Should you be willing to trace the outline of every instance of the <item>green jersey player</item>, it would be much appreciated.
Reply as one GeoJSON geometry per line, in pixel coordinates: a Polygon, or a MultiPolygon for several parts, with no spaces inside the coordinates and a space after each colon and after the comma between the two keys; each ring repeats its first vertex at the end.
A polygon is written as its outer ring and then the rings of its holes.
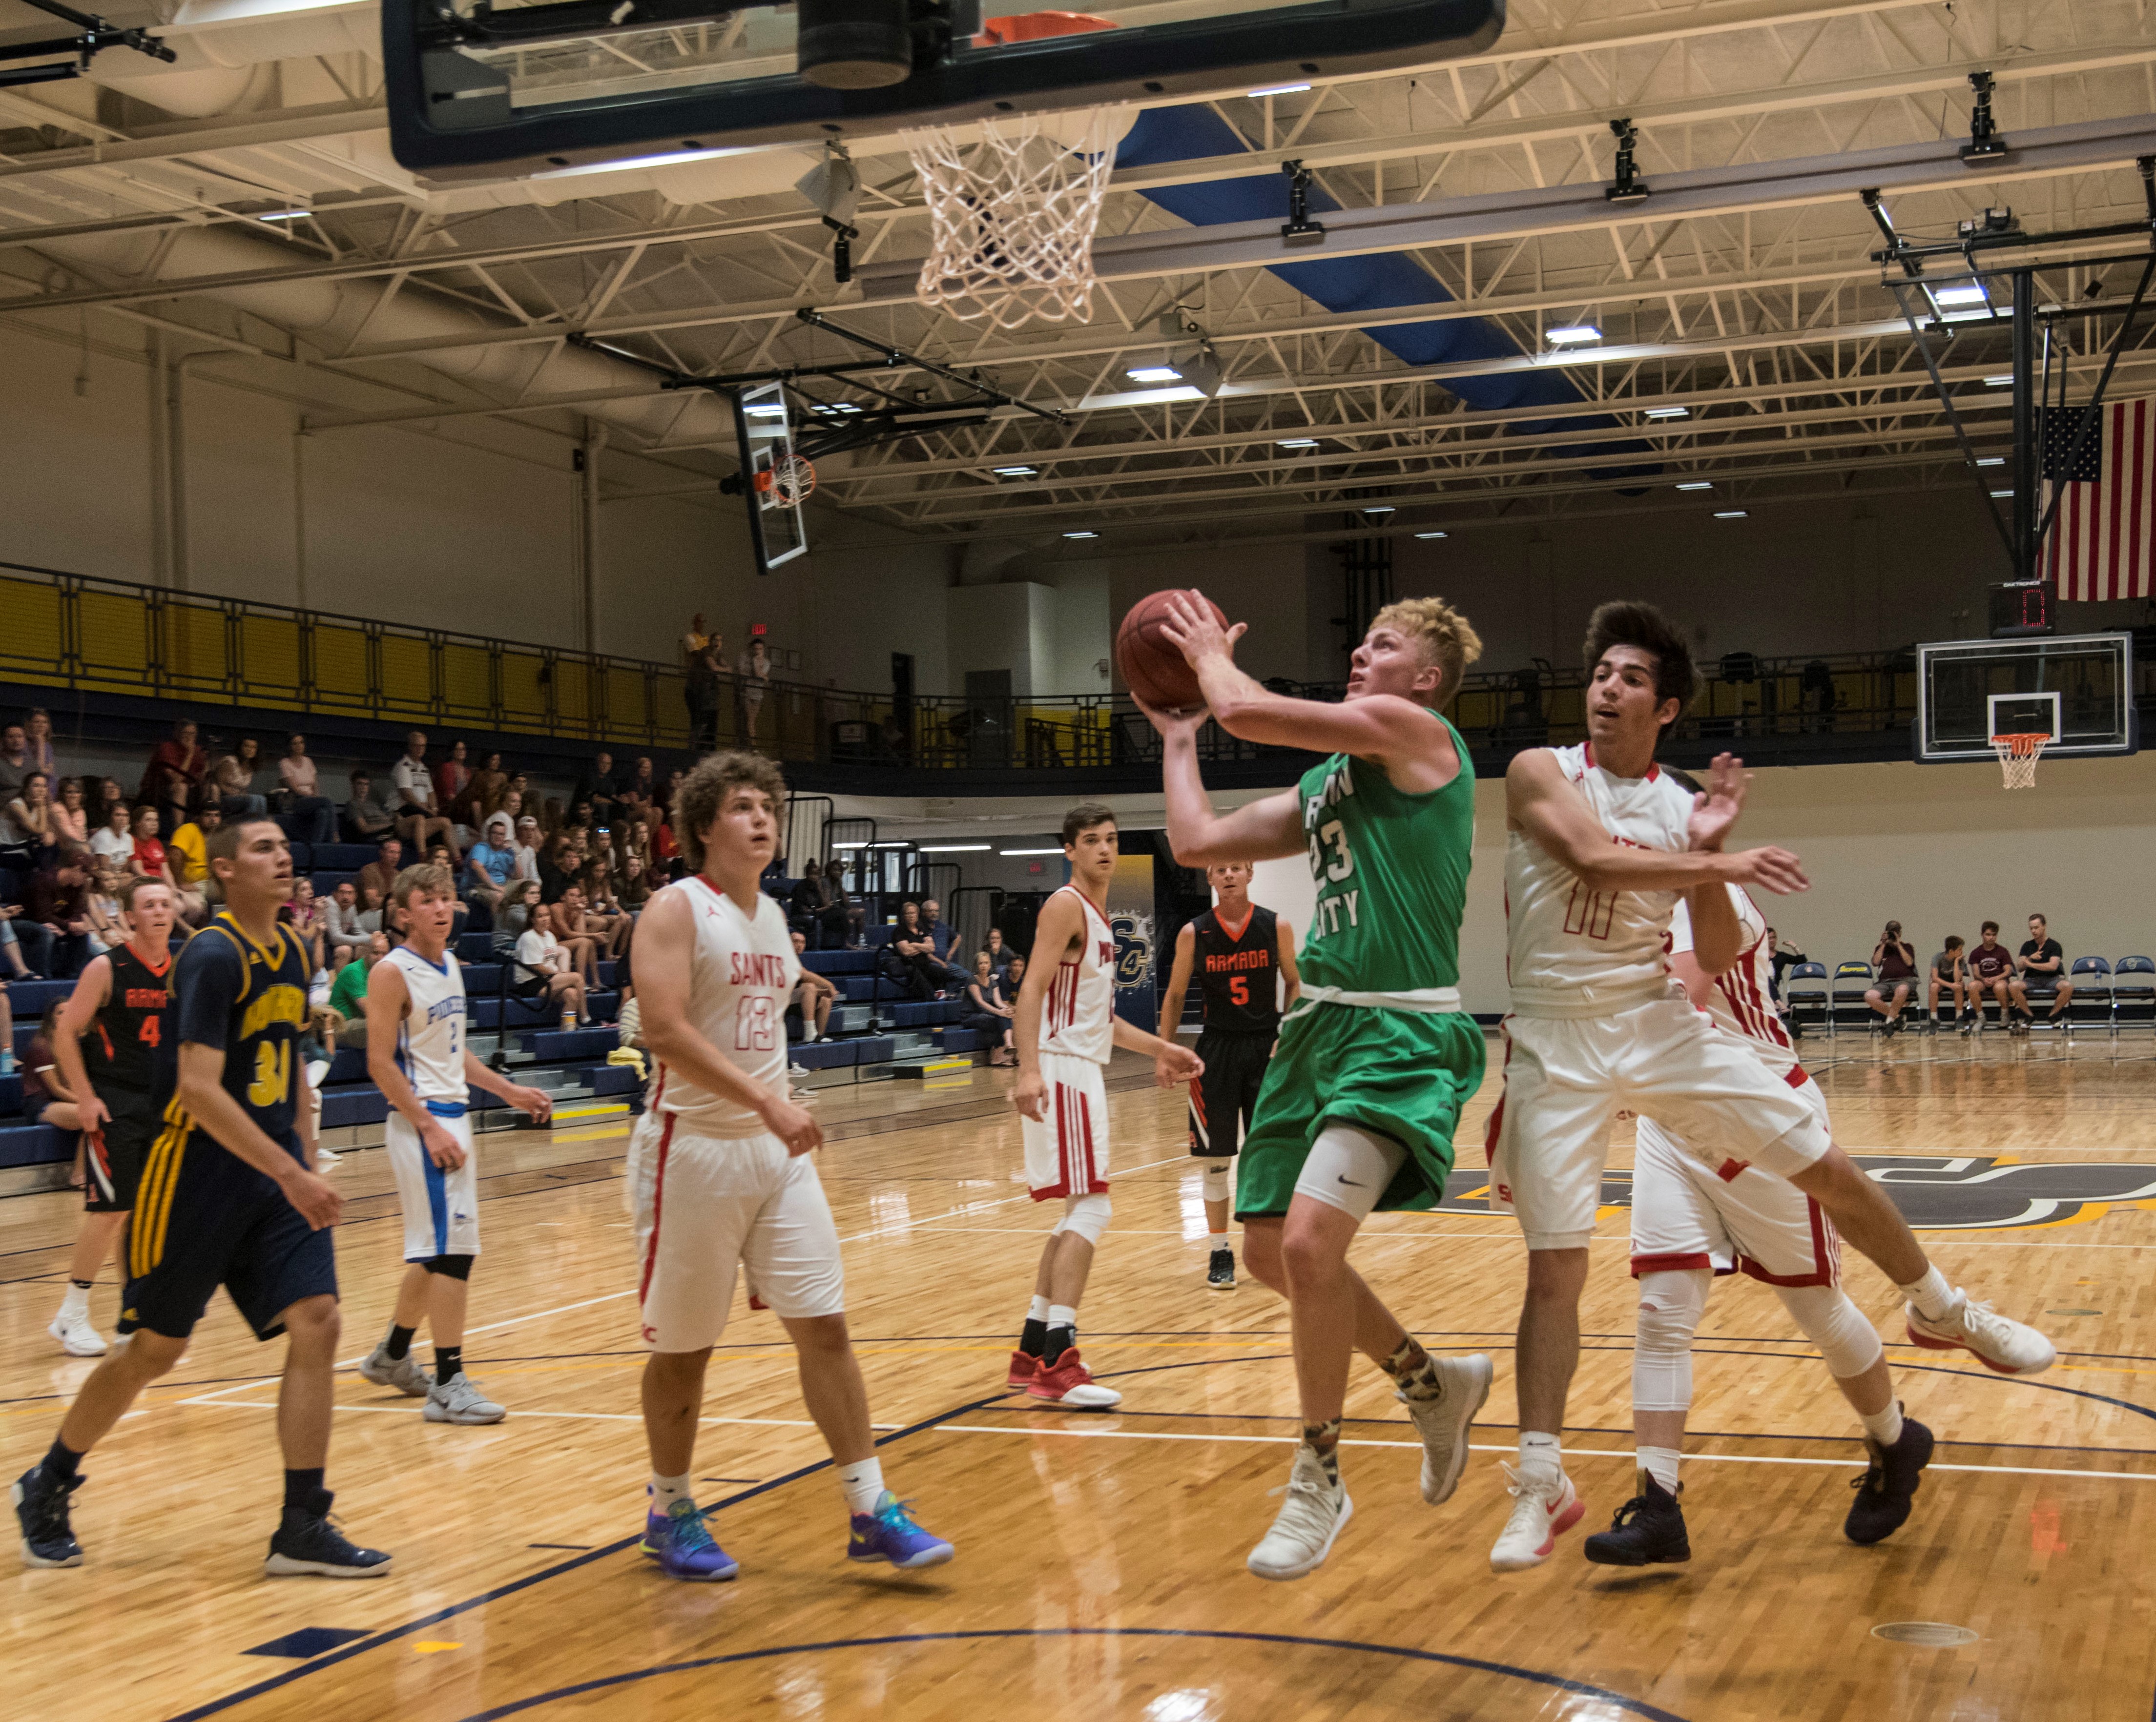
{"type": "Polygon", "coordinates": [[[1147,710],[1162,735],[1169,838],[1178,861],[1192,866],[1307,854],[1318,893],[1301,961],[1304,991],[1283,1027],[1245,1141],[1237,1204],[1250,1269],[1288,1299],[1304,1432],[1279,1518],[1248,1557],[1249,1569],[1264,1578],[1296,1579],[1320,1566],[1352,1513],[1337,1454],[1351,1354],[1360,1348],[1391,1378],[1423,1438],[1422,1495],[1433,1504],[1450,1497],[1465,1465],[1469,1422],[1490,1388],[1488,1357],[1430,1358],[1347,1263],[1348,1245],[1373,1210],[1427,1210],[1442,1197],[1460,1110],[1484,1074],[1484,1037],[1459,1004],[1457,942],[1472,851],[1474,771],[1459,735],[1440,713],[1481,648],[1466,620],[1435,597],[1409,600],[1383,609],[1353,655],[1346,702],[1336,705],[1275,695],[1235,666],[1231,653],[1244,628],[1221,628],[1209,606],[1183,597],[1162,625],[1194,668],[1209,710],[1182,716],[1147,710]],[[1334,751],[1292,790],[1216,816],[1201,781],[1194,737],[1209,715],[1232,735],[1257,743],[1334,751]]]}

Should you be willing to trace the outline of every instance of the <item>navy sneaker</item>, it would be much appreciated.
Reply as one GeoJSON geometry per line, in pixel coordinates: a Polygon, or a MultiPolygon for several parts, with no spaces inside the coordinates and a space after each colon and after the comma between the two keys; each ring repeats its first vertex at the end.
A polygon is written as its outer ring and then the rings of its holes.
{"type": "Polygon", "coordinates": [[[694,1581],[730,1581],[737,1576],[739,1565],[716,1542],[695,1504],[685,1497],[673,1503],[666,1514],[648,1510],[646,1529],[639,1551],[655,1561],[670,1577],[694,1581]]]}
{"type": "Polygon", "coordinates": [[[881,1494],[873,1514],[852,1514],[847,1559],[860,1562],[886,1561],[900,1569],[914,1570],[944,1564],[956,1553],[952,1545],[921,1528],[911,1518],[904,1504],[886,1489],[881,1494]]]}
{"type": "Polygon", "coordinates": [[[1892,1447],[1882,1447],[1866,1438],[1871,1462],[1866,1475],[1851,1482],[1857,1493],[1845,1524],[1845,1533],[1850,1541],[1865,1546],[1880,1542],[1900,1528],[1910,1515],[1922,1472],[1933,1454],[1934,1437],[1925,1426],[1905,1417],[1902,1434],[1892,1447]]]}
{"type": "Polygon", "coordinates": [[[315,1576],[342,1579],[370,1579],[388,1576],[393,1559],[388,1553],[357,1546],[345,1537],[330,1516],[329,1507],[334,1495],[321,1490],[319,1511],[289,1505],[283,1509],[280,1526],[273,1536],[264,1568],[265,1576],[315,1576]]]}
{"type": "Polygon", "coordinates": [[[25,1565],[33,1568],[65,1568],[80,1566],[83,1555],[69,1526],[69,1498],[85,1480],[80,1473],[62,1481],[40,1463],[24,1473],[11,1488],[21,1535],[22,1554],[25,1565]]]}
{"type": "Polygon", "coordinates": [[[1676,1496],[1663,1489],[1650,1474],[1639,1472],[1640,1494],[1616,1510],[1610,1530],[1588,1536],[1583,1548],[1587,1560],[1598,1564],[1629,1566],[1689,1561],[1691,1555],[1686,1529],[1676,1496]]]}

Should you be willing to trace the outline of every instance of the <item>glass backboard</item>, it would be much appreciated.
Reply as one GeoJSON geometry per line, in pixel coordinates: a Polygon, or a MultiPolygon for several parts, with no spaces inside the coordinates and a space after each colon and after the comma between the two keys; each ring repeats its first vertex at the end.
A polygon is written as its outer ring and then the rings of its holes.
{"type": "Polygon", "coordinates": [[[813,470],[795,452],[783,384],[773,382],[739,389],[733,394],[743,481],[753,547],[760,573],[767,572],[804,553],[808,549],[803,501],[814,483],[813,470]]]}
{"type": "Polygon", "coordinates": [[[2132,635],[2123,633],[1953,641],[1918,646],[1919,701],[1915,756],[1921,762],[1993,759],[1994,735],[2048,733],[2051,739],[2043,757],[2130,754],[2138,749],[2138,725],[2134,710],[2132,635]]]}
{"type": "Polygon", "coordinates": [[[680,159],[759,146],[887,136],[900,128],[1032,112],[1217,97],[1466,57],[1494,43],[1504,23],[1504,0],[1115,0],[1078,12],[1002,12],[981,0],[891,0],[906,8],[913,45],[912,70],[883,87],[832,89],[803,77],[797,64],[799,16],[794,3],[723,8],[691,0],[572,0],[494,5],[479,0],[383,0],[384,75],[396,157],[432,183],[536,175],[660,156],[680,159]]]}

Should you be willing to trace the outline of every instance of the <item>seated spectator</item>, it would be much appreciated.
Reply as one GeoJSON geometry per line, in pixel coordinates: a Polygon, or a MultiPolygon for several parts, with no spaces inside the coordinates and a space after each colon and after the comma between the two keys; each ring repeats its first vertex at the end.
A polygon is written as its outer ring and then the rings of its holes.
{"type": "Polygon", "coordinates": [[[85,844],[90,833],[85,805],[84,781],[77,776],[60,781],[59,802],[53,812],[54,827],[60,839],[85,844]]]}
{"type": "Polygon", "coordinates": [[[219,803],[210,801],[194,818],[180,827],[166,843],[167,858],[179,889],[200,894],[208,875],[206,850],[208,837],[222,825],[223,815],[219,803]]]}
{"type": "Polygon", "coordinates": [[[512,955],[516,939],[530,926],[537,901],[536,883],[529,879],[514,879],[507,885],[495,911],[492,934],[493,951],[498,958],[512,955]]]}
{"type": "Polygon", "coordinates": [[[590,766],[578,782],[571,801],[587,805],[587,820],[578,823],[597,823],[612,825],[617,795],[612,756],[603,750],[594,754],[590,766]]]}
{"type": "Polygon", "coordinates": [[[652,832],[652,854],[654,864],[662,881],[671,879],[676,873],[681,851],[669,817],[662,819],[652,832]]]}
{"type": "Polygon", "coordinates": [[[93,957],[126,942],[130,934],[123,919],[119,894],[125,878],[104,858],[93,857],[86,904],[91,925],[90,951],[93,957]]]}
{"type": "MultiPolygon", "coordinates": [[[[509,787],[509,779],[502,766],[502,756],[497,751],[486,754],[480,767],[473,771],[465,790],[465,812],[460,820],[480,830],[495,813],[503,811],[503,801],[509,787]]],[[[453,808],[452,817],[461,817],[453,808]]]]}
{"type": "Polygon", "coordinates": [[[316,899],[311,879],[302,874],[294,878],[293,894],[279,917],[285,920],[307,953],[310,976],[326,967],[327,917],[323,905],[316,899]]]}
{"type": "Polygon", "coordinates": [[[295,731],[288,736],[288,752],[277,764],[283,806],[280,821],[291,839],[313,845],[333,843],[336,836],[336,814],[334,804],[320,792],[318,769],[306,751],[307,743],[305,735],[295,731]]]}
{"type": "Polygon", "coordinates": [[[25,894],[26,916],[15,925],[18,938],[26,936],[33,925],[44,934],[41,954],[32,957],[49,979],[72,979],[89,959],[88,943],[92,930],[87,901],[90,853],[73,845],[55,851],[51,864],[33,874],[25,894]]]}
{"type": "Polygon", "coordinates": [[[197,805],[209,764],[207,754],[197,745],[198,725],[188,719],[177,720],[172,736],[155,749],[141,784],[137,799],[161,810],[168,828],[177,829],[197,805]]]}
{"type": "Polygon", "coordinates": [[[383,908],[385,899],[381,891],[372,887],[361,887],[358,893],[359,911],[355,920],[360,930],[369,935],[388,930],[383,908]]]}
{"type": "Polygon", "coordinates": [[[2027,923],[2030,937],[2021,946],[2015,964],[2019,973],[2012,987],[2022,1033],[2033,1017],[2028,1006],[2031,999],[2052,1001],[2047,1020],[2054,1024],[2063,1021],[2074,990],[2073,982],[2066,977],[2063,952],[2060,943],[2049,936],[2046,918],[2042,914],[2031,914],[2027,923]]]}
{"type": "Polygon", "coordinates": [[[989,1037],[989,1065],[1002,1066],[1016,1063],[1013,1039],[1015,1007],[998,1002],[996,974],[988,951],[977,954],[974,970],[965,992],[968,1012],[963,1026],[989,1037]]]}
{"type": "Polygon", "coordinates": [[[989,957],[992,971],[999,973],[1008,964],[1012,954],[1005,944],[999,927],[992,925],[988,930],[983,954],[989,957]]]}
{"type": "Polygon", "coordinates": [[[619,787],[617,798],[624,812],[632,817],[648,816],[660,792],[660,789],[652,761],[647,756],[639,756],[619,787]]]}
{"type": "Polygon", "coordinates": [[[584,982],[552,931],[552,909],[542,904],[532,910],[531,921],[516,941],[511,989],[520,999],[549,1001],[567,1017],[572,1012],[579,1027],[587,1022],[584,982]]]}
{"type": "MultiPolygon", "coordinates": [[[[25,910],[21,903],[0,903],[0,970],[4,970],[4,980],[28,980],[38,978],[38,972],[30,966],[23,939],[17,930],[18,925],[33,935],[31,943],[42,953],[46,946],[41,930],[25,921],[25,910]]],[[[12,1054],[13,1041],[11,1037],[0,1049],[12,1054]]],[[[0,1074],[9,1074],[8,1069],[0,1069],[0,1074]]],[[[4,994],[0,992],[0,1002],[4,1002],[4,994]]],[[[12,1037],[12,1017],[8,1033],[12,1037]]]]}
{"type": "Polygon", "coordinates": [[[377,843],[394,832],[395,821],[375,797],[371,775],[362,771],[355,771],[351,776],[351,794],[344,809],[342,824],[347,840],[356,843],[377,843]]]}
{"type": "MultiPolygon", "coordinates": [[[[459,815],[473,773],[466,761],[467,746],[461,739],[451,742],[447,757],[433,769],[435,807],[454,825],[463,823],[459,815]]],[[[480,822],[473,821],[470,828],[475,835],[480,822]]]]}
{"type": "MultiPolygon", "coordinates": [[[[801,1039],[804,1044],[814,1044],[827,1039],[829,1019],[839,988],[827,978],[803,967],[784,1013],[788,1026],[801,1029],[801,1039]]],[[[807,949],[804,935],[797,929],[790,934],[797,957],[807,949]]]]}
{"type": "Polygon", "coordinates": [[[610,959],[619,957],[627,948],[634,929],[634,918],[620,902],[615,889],[613,867],[603,851],[588,863],[581,880],[588,927],[601,940],[604,956],[610,959]]]}
{"type": "Polygon", "coordinates": [[[536,886],[540,883],[540,850],[543,839],[537,819],[530,814],[517,815],[515,833],[515,856],[514,877],[529,881],[536,886]]]}
{"type": "Polygon", "coordinates": [[[30,755],[26,729],[21,723],[10,723],[0,728],[0,810],[21,792],[23,783],[31,771],[40,768],[30,755]]]}
{"type": "Polygon", "coordinates": [[[369,935],[366,944],[351,951],[351,958],[334,976],[326,1009],[333,1044],[364,1048],[367,1042],[365,1002],[368,972],[373,964],[387,955],[390,946],[387,935],[377,930],[369,935]]]}
{"type": "Polygon", "coordinates": [[[569,832],[558,833],[539,854],[538,872],[542,901],[550,904],[559,901],[582,869],[582,856],[569,832]]]}
{"type": "Polygon", "coordinates": [[[87,822],[93,831],[104,826],[109,821],[110,807],[116,803],[126,803],[127,799],[124,788],[116,778],[105,776],[97,780],[95,793],[86,797],[87,822]]]}
{"type": "Polygon", "coordinates": [[[372,889],[381,901],[387,901],[403,864],[403,845],[398,838],[393,837],[382,842],[377,859],[364,865],[360,871],[357,883],[362,892],[372,889]]]}
{"type": "Polygon", "coordinates": [[[901,997],[929,1000],[937,997],[945,981],[944,966],[934,958],[932,944],[920,925],[917,904],[909,901],[901,903],[897,923],[890,939],[878,951],[878,971],[884,980],[901,990],[901,997]]]}
{"type": "Polygon", "coordinates": [[[847,907],[834,883],[835,866],[828,873],[813,857],[803,864],[803,874],[789,896],[789,920],[793,929],[802,933],[814,949],[837,949],[844,946],[847,929],[847,907]]]}
{"type": "Polygon", "coordinates": [[[21,791],[0,810],[0,848],[23,851],[31,867],[42,866],[59,837],[50,797],[50,777],[43,769],[33,769],[24,776],[21,791]]]}
{"type": "Polygon", "coordinates": [[[180,886],[172,874],[166,846],[159,838],[160,816],[156,807],[145,806],[136,808],[132,827],[133,845],[129,865],[132,872],[144,878],[161,879],[178,894],[180,886]]]}
{"type": "Polygon", "coordinates": [[[209,773],[207,802],[213,801],[221,806],[227,817],[262,817],[269,812],[267,798],[257,792],[255,779],[261,768],[259,741],[253,736],[240,737],[233,751],[218,760],[209,773]]]}
{"type": "Polygon", "coordinates": [[[1968,957],[1973,1014],[1965,1033],[1981,1026],[1983,1000],[1988,997],[1998,1002],[2002,1024],[2010,1024],[2013,1019],[2015,968],[2012,953],[1998,942],[1999,923],[1989,920],[1981,925],[1979,945],[1969,951],[1968,957]]]}
{"type": "Polygon", "coordinates": [[[429,841],[439,835],[455,852],[457,846],[450,823],[442,812],[435,796],[432,776],[425,762],[427,737],[417,730],[407,733],[405,753],[393,764],[391,775],[395,803],[393,808],[398,833],[418,853],[424,853],[429,841]]]}
{"type": "Polygon", "coordinates": [[[322,907],[323,925],[328,947],[326,966],[336,971],[351,957],[364,949],[369,935],[358,924],[359,908],[357,888],[353,880],[343,879],[335,886],[331,899],[322,907]]]}
{"type": "Polygon", "coordinates": [[[566,887],[560,899],[553,905],[550,925],[559,945],[588,988],[596,987],[596,967],[603,942],[597,925],[588,914],[582,886],[572,881],[566,887]]]}
{"type": "Polygon", "coordinates": [[[1972,992],[1965,954],[1965,941],[1958,935],[1948,936],[1941,951],[1931,960],[1928,978],[1928,1004],[1934,1024],[1943,1020],[1940,1015],[1940,1001],[1943,992],[1952,1006],[1954,1017],[1963,1019],[1961,1031],[1967,1033],[1974,1018],[1963,1018],[1963,1006],[1966,999],[1973,1014],[1978,1005],[1972,992]]]}
{"type": "Polygon", "coordinates": [[[30,768],[44,771],[50,780],[58,781],[53,728],[49,715],[44,707],[33,707],[28,712],[24,726],[26,736],[25,746],[30,768]]]}
{"type": "Polygon", "coordinates": [[[951,961],[951,954],[957,940],[956,930],[941,919],[939,902],[933,899],[921,899],[918,921],[931,946],[930,953],[946,976],[945,986],[962,989],[972,978],[967,971],[951,961]]]}
{"type": "Polygon", "coordinates": [[[109,803],[104,825],[92,834],[89,845],[95,855],[109,860],[123,871],[131,870],[135,844],[132,812],[125,802],[109,803]]]}
{"type": "Polygon", "coordinates": [[[79,1131],[82,1125],[75,1099],[58,1065],[54,1044],[60,1033],[59,1019],[64,1002],[55,1001],[44,1012],[38,1028],[30,1039],[21,1072],[23,1120],[28,1125],[44,1124],[64,1131],[79,1131]]]}
{"type": "Polygon", "coordinates": [[[1902,1028],[1902,1015],[1911,996],[1915,980],[1914,947],[1902,938],[1901,923],[1893,920],[1887,922],[1881,940],[1876,945],[1872,961],[1876,982],[1864,994],[1869,1008],[1885,1017],[1882,1033],[1890,1036],[1902,1028]]]}
{"type": "Polygon", "coordinates": [[[512,821],[505,814],[496,814],[487,819],[479,841],[468,851],[465,864],[466,896],[469,899],[485,903],[491,912],[500,902],[517,865],[512,821]]]}
{"type": "Polygon", "coordinates": [[[649,901],[653,888],[645,862],[640,855],[632,853],[624,858],[622,874],[616,893],[623,909],[634,917],[649,901]]]}
{"type": "Polygon", "coordinates": [[[1802,949],[1782,937],[1775,928],[1768,927],[1766,936],[1770,961],[1770,993],[1778,1008],[1783,1005],[1782,987],[1788,971],[1809,961],[1802,949]]]}

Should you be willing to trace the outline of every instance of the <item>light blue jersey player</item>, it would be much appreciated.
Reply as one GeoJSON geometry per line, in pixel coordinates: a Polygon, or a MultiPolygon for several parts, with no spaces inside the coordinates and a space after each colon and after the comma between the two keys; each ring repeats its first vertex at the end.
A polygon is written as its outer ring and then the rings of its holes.
{"type": "Polygon", "coordinates": [[[391,913],[402,922],[407,940],[378,961],[369,977],[367,1005],[369,1074],[393,1110],[386,1124],[386,1145],[404,1218],[405,1273],[390,1331],[360,1368],[365,1380],[425,1398],[428,1421],[465,1424],[499,1422],[506,1412],[481,1394],[463,1370],[461,1351],[470,1274],[480,1248],[476,1158],[468,1111],[470,1089],[479,1087],[543,1120],[552,1104],[543,1090],[516,1085],[471,1056],[468,1048],[465,986],[459,961],[448,948],[455,907],[454,879],[446,868],[428,865],[404,869],[393,885],[391,913]],[[411,1340],[422,1318],[429,1321],[435,1345],[436,1368],[431,1378],[410,1355],[411,1340]]]}

